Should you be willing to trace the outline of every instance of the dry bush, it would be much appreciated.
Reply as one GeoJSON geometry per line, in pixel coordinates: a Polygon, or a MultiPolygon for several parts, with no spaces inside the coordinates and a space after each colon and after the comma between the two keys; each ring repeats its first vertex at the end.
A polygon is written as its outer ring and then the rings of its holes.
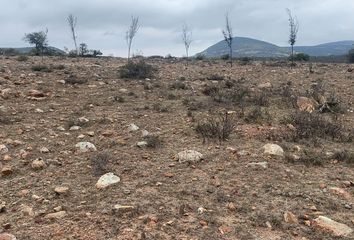
{"type": "Polygon", "coordinates": [[[109,172],[108,166],[109,160],[113,157],[111,157],[110,153],[106,152],[102,152],[96,154],[91,157],[91,165],[95,176],[99,176],[109,172]]]}
{"type": "Polygon", "coordinates": [[[298,164],[303,164],[307,166],[323,166],[324,162],[326,161],[326,157],[322,155],[317,152],[313,151],[305,150],[299,157],[299,159],[295,159],[293,155],[289,154],[286,154],[285,157],[286,160],[291,163],[298,164]]]}
{"type": "Polygon", "coordinates": [[[70,75],[65,81],[66,84],[72,84],[70,85],[80,84],[84,84],[88,82],[88,80],[86,79],[80,79],[78,78],[74,75],[70,75]]]}
{"type": "Polygon", "coordinates": [[[186,90],[188,88],[186,84],[183,82],[178,80],[176,81],[170,85],[170,89],[175,90],[186,90]]]}
{"type": "Polygon", "coordinates": [[[290,116],[288,120],[290,124],[294,126],[296,130],[296,134],[295,139],[306,139],[318,137],[319,138],[331,137],[333,139],[337,139],[342,140],[344,135],[343,133],[344,127],[340,121],[334,121],[324,117],[317,113],[313,113],[303,112],[298,111],[290,116]]]}
{"type": "Polygon", "coordinates": [[[119,75],[121,78],[134,79],[139,79],[152,78],[157,69],[151,65],[146,63],[144,60],[141,60],[137,62],[130,61],[126,64],[120,67],[119,71],[119,75]]]}
{"type": "Polygon", "coordinates": [[[161,146],[162,145],[162,141],[158,135],[149,135],[145,137],[144,138],[144,139],[147,143],[147,147],[150,148],[156,148],[161,146]]]}
{"type": "Polygon", "coordinates": [[[336,151],[333,156],[334,159],[340,161],[340,162],[344,162],[348,164],[353,165],[354,163],[354,153],[347,150],[339,150],[341,151],[336,151]]]}
{"type": "Polygon", "coordinates": [[[202,122],[199,122],[195,128],[196,133],[199,135],[203,138],[203,143],[205,143],[206,139],[216,139],[220,141],[224,141],[228,139],[234,130],[235,126],[235,122],[233,117],[230,114],[226,113],[221,113],[219,114],[208,118],[202,122]]]}
{"type": "Polygon", "coordinates": [[[272,117],[267,110],[268,109],[263,109],[259,106],[256,106],[247,114],[246,115],[244,118],[247,123],[255,123],[260,124],[265,123],[270,124],[272,120],[272,117]]]}
{"type": "Polygon", "coordinates": [[[48,66],[44,65],[35,65],[31,67],[32,71],[45,72],[52,72],[52,71],[48,66]]]}

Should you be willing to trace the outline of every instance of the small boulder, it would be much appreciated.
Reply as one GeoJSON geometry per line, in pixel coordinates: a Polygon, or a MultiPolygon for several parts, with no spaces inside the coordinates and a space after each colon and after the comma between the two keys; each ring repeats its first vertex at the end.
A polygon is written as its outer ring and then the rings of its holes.
{"type": "Polygon", "coordinates": [[[46,162],[45,164],[44,160],[40,159],[35,159],[37,160],[34,160],[31,164],[32,169],[36,170],[40,170],[46,167],[46,162]]]}
{"type": "Polygon", "coordinates": [[[180,163],[187,162],[197,162],[203,159],[203,154],[200,153],[194,150],[184,150],[186,151],[179,152],[177,155],[177,159],[180,163]]]}
{"type": "Polygon", "coordinates": [[[137,145],[139,148],[143,148],[147,147],[148,143],[145,141],[141,141],[137,143],[137,145]]]}
{"type": "Polygon", "coordinates": [[[298,97],[297,100],[297,105],[300,111],[305,111],[311,113],[318,107],[318,104],[314,99],[305,97],[298,97]]]}
{"type": "Polygon", "coordinates": [[[134,124],[130,124],[128,128],[128,131],[131,132],[135,132],[139,130],[139,127],[138,126],[134,124]]]}
{"type": "Polygon", "coordinates": [[[260,167],[264,169],[267,169],[268,167],[268,162],[251,162],[253,163],[248,163],[247,166],[252,167],[260,167]]]}
{"type": "Polygon", "coordinates": [[[96,184],[96,188],[101,189],[107,188],[109,186],[120,182],[120,178],[112,173],[107,173],[99,178],[98,182],[96,184]]]}
{"type": "Polygon", "coordinates": [[[294,224],[298,224],[299,222],[298,223],[298,218],[292,213],[288,211],[284,213],[284,221],[287,223],[294,224]]]}
{"type": "Polygon", "coordinates": [[[45,217],[47,219],[52,219],[52,220],[56,219],[60,219],[64,218],[67,214],[66,211],[59,211],[59,212],[47,214],[45,217]]]}
{"type": "Polygon", "coordinates": [[[319,216],[319,217],[314,220],[313,219],[312,226],[318,229],[329,233],[337,237],[344,237],[350,235],[353,231],[351,228],[346,225],[335,221],[331,219],[324,216],[319,216]]]}
{"type": "Polygon", "coordinates": [[[69,187],[65,186],[57,186],[59,187],[55,187],[54,191],[56,191],[54,192],[60,195],[64,195],[68,193],[69,189],[69,187]]]}
{"type": "Polygon", "coordinates": [[[276,156],[284,156],[284,152],[282,148],[279,145],[275,144],[267,144],[263,146],[264,154],[266,154],[276,156]]]}
{"type": "Polygon", "coordinates": [[[1,174],[4,176],[8,176],[12,174],[13,172],[13,170],[11,166],[6,166],[1,169],[1,174]]]}
{"type": "Polygon", "coordinates": [[[75,147],[78,148],[79,151],[83,153],[91,151],[97,151],[97,149],[94,144],[93,144],[89,142],[80,142],[76,144],[75,147]]]}
{"type": "Polygon", "coordinates": [[[0,154],[6,154],[9,150],[6,145],[2,144],[0,144],[0,154]]]}
{"type": "Polygon", "coordinates": [[[6,233],[1,233],[0,236],[0,240],[17,240],[17,239],[14,235],[6,233]]]}

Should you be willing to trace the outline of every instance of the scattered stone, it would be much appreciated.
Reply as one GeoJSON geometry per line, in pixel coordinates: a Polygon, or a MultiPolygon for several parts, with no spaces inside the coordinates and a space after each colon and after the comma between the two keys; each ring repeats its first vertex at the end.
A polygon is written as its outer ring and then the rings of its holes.
{"type": "Polygon", "coordinates": [[[69,187],[65,186],[60,186],[58,187],[57,187],[53,190],[58,194],[63,195],[68,193],[69,189],[69,187]]]}
{"type": "Polygon", "coordinates": [[[66,211],[59,211],[59,212],[47,214],[45,217],[47,219],[52,219],[52,220],[56,219],[60,219],[64,218],[67,214],[66,211]]]}
{"type": "Polygon", "coordinates": [[[145,141],[141,141],[137,143],[137,145],[139,148],[143,148],[147,147],[148,143],[145,141]]]}
{"type": "Polygon", "coordinates": [[[311,113],[318,107],[318,104],[314,99],[305,97],[298,97],[297,100],[297,105],[300,111],[305,111],[311,113]]]}
{"type": "Polygon", "coordinates": [[[43,161],[45,160],[43,160],[39,158],[39,159],[34,160],[31,164],[32,169],[36,170],[40,170],[45,168],[46,167],[46,163],[43,161]]]}
{"type": "Polygon", "coordinates": [[[284,221],[287,223],[294,224],[298,224],[299,222],[298,223],[298,218],[292,213],[287,211],[287,212],[284,213],[284,221]]]}
{"type": "Polygon", "coordinates": [[[118,90],[120,93],[128,93],[128,89],[127,89],[122,88],[118,90]]]}
{"type": "Polygon", "coordinates": [[[83,153],[91,151],[97,151],[97,149],[94,144],[93,144],[89,142],[80,142],[75,145],[78,150],[83,153]]]}
{"type": "Polygon", "coordinates": [[[2,213],[6,211],[6,202],[0,202],[0,213],[2,213]]]}
{"type": "Polygon", "coordinates": [[[319,217],[314,220],[313,219],[312,226],[320,230],[331,233],[333,236],[340,237],[344,237],[350,235],[353,231],[351,228],[346,225],[335,221],[331,219],[324,216],[319,216],[319,217]]]}
{"type": "Polygon", "coordinates": [[[42,147],[41,149],[40,147],[40,152],[43,153],[49,153],[49,149],[46,147],[42,147]]]}
{"type": "Polygon", "coordinates": [[[251,155],[250,152],[249,152],[245,150],[241,150],[237,152],[237,155],[240,156],[246,156],[251,155]]]}
{"type": "Polygon", "coordinates": [[[103,132],[102,135],[102,136],[106,137],[110,137],[114,135],[114,132],[110,130],[107,130],[103,132]]]}
{"type": "Polygon", "coordinates": [[[36,90],[31,90],[28,92],[28,96],[36,98],[44,98],[45,96],[45,95],[42,91],[36,90]]]}
{"type": "Polygon", "coordinates": [[[263,169],[267,169],[268,167],[268,162],[251,162],[253,163],[248,163],[247,166],[254,167],[262,167],[263,169]]]}
{"type": "Polygon", "coordinates": [[[80,117],[79,119],[78,117],[78,121],[81,123],[88,123],[89,121],[90,120],[84,117],[80,117]]]}
{"type": "Polygon", "coordinates": [[[34,209],[26,205],[21,205],[21,210],[24,214],[25,215],[32,217],[36,216],[35,215],[35,212],[32,210],[34,209]]]}
{"type": "Polygon", "coordinates": [[[235,211],[236,209],[236,207],[234,203],[233,202],[229,202],[227,205],[227,208],[231,211],[235,211]]]}
{"type": "Polygon", "coordinates": [[[203,154],[200,153],[194,150],[184,150],[186,151],[179,152],[177,155],[177,159],[180,163],[187,162],[197,162],[203,159],[203,154]]]}
{"type": "Polygon", "coordinates": [[[275,144],[267,144],[263,146],[264,154],[272,155],[277,156],[284,156],[284,152],[282,148],[279,145],[275,144]]]}
{"type": "Polygon", "coordinates": [[[6,154],[5,156],[4,154],[3,161],[11,161],[12,159],[12,157],[10,155],[6,154]]]}
{"type": "Polygon", "coordinates": [[[128,131],[131,132],[135,132],[139,130],[140,129],[137,125],[133,124],[130,124],[128,128],[128,131]]]}
{"type": "Polygon", "coordinates": [[[1,144],[0,145],[0,154],[5,154],[10,150],[5,146],[7,145],[1,144]]]}
{"type": "Polygon", "coordinates": [[[99,178],[98,182],[96,183],[96,187],[99,189],[103,189],[109,186],[120,182],[120,178],[112,173],[107,173],[99,178]]]}
{"type": "Polygon", "coordinates": [[[71,126],[69,130],[72,131],[77,131],[81,129],[81,127],[79,126],[71,126]]]}
{"type": "Polygon", "coordinates": [[[0,236],[0,240],[17,240],[17,239],[14,235],[6,233],[1,233],[0,236]]]}
{"type": "Polygon", "coordinates": [[[352,198],[350,194],[350,193],[345,190],[341,188],[335,187],[331,187],[330,189],[329,187],[329,191],[334,194],[341,196],[346,199],[349,200],[352,198]]]}
{"type": "Polygon", "coordinates": [[[92,137],[96,134],[92,131],[88,132],[86,134],[91,137],[92,137]]]}
{"type": "Polygon", "coordinates": [[[126,212],[134,210],[135,208],[134,206],[124,205],[116,204],[113,209],[113,211],[121,213],[124,212],[126,212]]]}
{"type": "Polygon", "coordinates": [[[11,166],[6,166],[1,169],[1,174],[4,176],[8,176],[12,174],[13,172],[13,170],[11,166]]]}
{"type": "Polygon", "coordinates": [[[272,84],[269,82],[265,82],[267,83],[262,83],[258,85],[258,87],[259,89],[272,88],[272,84]]]}
{"type": "Polygon", "coordinates": [[[54,210],[55,212],[59,212],[63,210],[63,207],[62,206],[58,206],[54,208],[54,210]]]}
{"type": "Polygon", "coordinates": [[[151,134],[146,130],[142,130],[142,135],[143,139],[145,137],[147,137],[151,134]]]}

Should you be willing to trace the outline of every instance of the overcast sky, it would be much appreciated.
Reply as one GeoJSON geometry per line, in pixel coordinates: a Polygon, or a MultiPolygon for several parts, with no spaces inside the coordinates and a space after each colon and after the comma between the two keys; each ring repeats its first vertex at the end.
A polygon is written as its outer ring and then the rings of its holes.
{"type": "Polygon", "coordinates": [[[193,42],[190,50],[192,54],[199,52],[222,39],[221,29],[224,27],[225,13],[229,13],[235,36],[249,37],[270,42],[282,46],[287,45],[289,28],[286,8],[290,8],[297,17],[300,23],[297,45],[312,45],[331,41],[348,40],[354,39],[354,0],[0,0],[1,11],[0,16],[0,47],[17,47],[28,46],[23,40],[24,33],[49,29],[48,36],[50,45],[63,49],[64,47],[73,48],[73,44],[66,20],[67,15],[71,13],[78,17],[77,29],[78,41],[87,43],[90,49],[100,49],[105,55],[126,56],[127,49],[125,38],[125,33],[130,23],[131,14],[139,17],[141,27],[133,43],[132,52],[146,55],[165,55],[170,54],[181,57],[184,53],[184,48],[181,38],[181,29],[184,22],[193,29],[193,42]]]}

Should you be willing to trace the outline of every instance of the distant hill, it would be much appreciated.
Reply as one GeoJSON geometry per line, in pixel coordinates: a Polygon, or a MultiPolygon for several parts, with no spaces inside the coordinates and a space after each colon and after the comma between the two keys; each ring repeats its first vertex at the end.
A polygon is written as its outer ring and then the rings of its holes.
{"type": "MultiPolygon", "coordinates": [[[[290,49],[289,47],[280,47],[274,44],[250,38],[240,37],[235,37],[233,40],[233,56],[238,57],[277,58],[286,57],[289,55],[290,49]]],[[[351,48],[353,48],[354,41],[341,41],[335,42],[322,44],[314,46],[295,46],[295,52],[301,52],[307,54],[311,56],[331,56],[346,55],[351,48]]],[[[200,53],[207,57],[219,57],[229,53],[228,47],[225,41],[220,41],[200,53]]]]}
{"type": "MultiPolygon", "coordinates": [[[[34,50],[36,48],[32,47],[25,47],[17,48],[13,48],[3,47],[5,48],[0,48],[1,49],[10,50],[8,49],[13,49],[16,53],[23,54],[27,54],[34,50]]],[[[62,50],[55,47],[49,46],[50,51],[56,54],[60,54],[61,55],[66,53],[62,50]]]]}

